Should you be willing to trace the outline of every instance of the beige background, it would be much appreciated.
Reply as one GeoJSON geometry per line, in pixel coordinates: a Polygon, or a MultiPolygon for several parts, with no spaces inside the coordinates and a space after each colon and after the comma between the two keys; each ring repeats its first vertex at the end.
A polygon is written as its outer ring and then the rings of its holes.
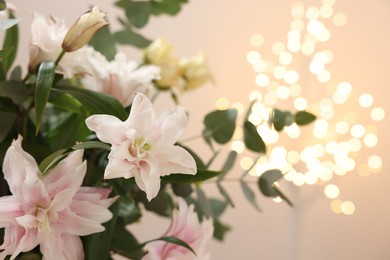
{"type": "MultiPolygon", "coordinates": [[[[388,243],[390,236],[390,180],[387,162],[390,158],[387,151],[389,120],[376,123],[380,143],[374,148],[366,148],[361,153],[361,160],[371,154],[381,155],[384,164],[383,171],[362,178],[355,172],[334,179],[333,183],[337,184],[341,190],[340,198],[353,201],[357,211],[352,215],[334,214],[330,208],[331,200],[325,197],[321,186],[305,186],[298,188],[286,182],[281,184],[296,205],[293,209],[258,195],[263,212],[258,214],[244,199],[237,183],[225,183],[236,203],[236,208],[228,210],[222,219],[234,227],[223,244],[213,241],[209,246],[213,259],[255,259],[290,260],[368,259],[383,260],[390,259],[390,250],[388,243]]],[[[192,0],[176,18],[162,17],[152,20],[143,32],[151,38],[163,35],[177,47],[177,55],[190,56],[202,50],[208,55],[210,66],[216,79],[215,86],[209,85],[183,96],[182,103],[189,111],[191,120],[185,136],[193,136],[201,132],[203,116],[215,107],[215,100],[219,97],[226,97],[229,101],[247,104],[249,92],[257,88],[254,81],[255,74],[246,61],[246,53],[252,49],[249,40],[253,33],[261,33],[265,39],[264,46],[260,49],[261,55],[272,57],[270,50],[273,42],[280,40],[285,41],[291,19],[290,8],[292,0],[245,0],[241,1],[227,0],[192,0]]],[[[335,58],[329,66],[334,81],[348,81],[354,86],[352,101],[343,107],[343,111],[356,111],[360,122],[370,122],[369,115],[359,108],[356,97],[365,92],[373,94],[375,105],[390,111],[389,93],[390,43],[390,2],[386,0],[359,1],[349,0],[338,0],[334,6],[335,11],[345,13],[348,18],[347,24],[340,28],[332,27],[332,37],[325,47],[332,50],[335,58]]],[[[29,27],[32,11],[64,17],[69,25],[91,4],[96,4],[106,11],[115,28],[116,10],[112,9],[110,0],[70,0],[64,1],[42,0],[14,0],[21,18],[21,50],[18,55],[19,62],[25,64],[28,51],[29,27]]],[[[142,222],[131,228],[142,241],[161,235],[169,222],[148,214],[142,222]]],[[[317,92],[307,85],[302,93],[309,99],[315,99],[317,92]]],[[[314,140],[310,135],[305,135],[294,145],[299,146],[314,140]]],[[[206,156],[209,152],[204,146],[195,142],[190,144],[206,156]]],[[[213,184],[205,184],[208,195],[218,195],[213,184]]],[[[305,6],[320,6],[321,0],[304,1],[305,6]]],[[[171,106],[171,102],[158,101],[159,106],[171,106]]],[[[138,54],[130,49],[128,54],[138,60],[138,54]]]]}

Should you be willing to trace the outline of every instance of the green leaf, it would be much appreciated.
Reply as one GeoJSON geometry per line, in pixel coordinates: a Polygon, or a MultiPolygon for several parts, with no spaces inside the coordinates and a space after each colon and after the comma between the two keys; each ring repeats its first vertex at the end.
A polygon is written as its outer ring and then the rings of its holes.
{"type": "Polygon", "coordinates": [[[183,198],[190,196],[193,191],[191,184],[185,183],[186,184],[176,183],[172,183],[172,188],[175,195],[182,197],[185,197],[183,198]]]}
{"type": "MultiPolygon", "coordinates": [[[[16,57],[18,47],[19,35],[19,29],[17,25],[13,25],[13,26],[7,29],[3,44],[3,49],[7,49],[8,48],[13,47],[11,54],[7,56],[7,58],[3,60],[3,67],[5,75],[6,75],[8,71],[11,67],[16,57]]],[[[17,24],[17,19],[15,22],[14,15],[10,12],[10,17],[13,22],[12,23],[16,22],[17,24]]]]}
{"type": "Polygon", "coordinates": [[[42,260],[42,255],[38,253],[34,252],[26,252],[28,253],[23,253],[19,255],[18,255],[17,259],[20,260],[42,260]]]}
{"type": "Polygon", "coordinates": [[[71,86],[58,85],[54,87],[60,91],[68,94],[72,96],[76,99],[92,114],[106,114],[115,116],[124,121],[127,119],[128,115],[126,111],[116,98],[109,95],[71,86]]]}
{"type": "Polygon", "coordinates": [[[251,122],[247,120],[244,124],[244,141],[245,145],[249,150],[260,153],[265,153],[266,151],[266,147],[264,142],[261,137],[257,131],[256,126],[251,123],[251,122]]]}
{"type": "Polygon", "coordinates": [[[37,80],[35,90],[34,100],[35,108],[36,130],[36,134],[39,132],[42,116],[46,106],[53,83],[55,74],[55,69],[56,65],[54,61],[45,61],[40,64],[37,76],[37,80]]]}
{"type": "Polygon", "coordinates": [[[19,105],[23,105],[24,101],[29,97],[28,91],[26,87],[23,83],[16,81],[0,81],[0,97],[7,97],[11,99],[15,104],[19,105]]]}
{"type": "Polygon", "coordinates": [[[215,219],[219,218],[222,214],[227,208],[227,202],[222,200],[216,199],[210,199],[210,204],[212,208],[212,217],[215,219]]]}
{"type": "Polygon", "coordinates": [[[138,247],[139,244],[136,238],[126,229],[124,224],[118,222],[115,228],[113,236],[111,243],[111,249],[115,252],[130,259],[141,259],[144,254],[144,252],[141,248],[144,246],[138,247]]]}
{"type": "Polygon", "coordinates": [[[85,109],[80,102],[71,96],[71,95],[57,91],[54,89],[52,90],[55,90],[51,92],[49,98],[49,102],[55,106],[57,108],[63,109],[63,110],[75,113],[86,116],[86,111],[85,109]]]}
{"type": "Polygon", "coordinates": [[[218,220],[214,219],[213,221],[214,229],[213,237],[218,240],[221,241],[223,241],[225,236],[227,232],[231,230],[231,227],[223,223],[218,220]]]}
{"type": "Polygon", "coordinates": [[[221,170],[223,173],[218,176],[218,181],[222,180],[227,173],[232,169],[235,164],[235,163],[237,156],[237,152],[235,151],[230,151],[228,156],[221,170]]]}
{"type": "Polygon", "coordinates": [[[97,233],[90,235],[85,238],[85,255],[87,260],[95,260],[97,259],[106,260],[110,259],[110,248],[111,242],[113,238],[117,220],[118,216],[118,209],[119,211],[118,203],[115,203],[110,207],[110,211],[114,214],[111,220],[103,224],[105,228],[104,232],[97,233]]]}
{"type": "Polygon", "coordinates": [[[220,144],[224,144],[231,140],[232,137],[235,130],[235,124],[237,116],[237,109],[228,109],[226,110],[217,110],[210,113],[205,116],[204,120],[205,130],[203,131],[203,135],[212,136],[216,142],[220,144]]]}
{"type": "Polygon", "coordinates": [[[65,158],[70,151],[69,149],[61,149],[51,154],[43,160],[42,161],[39,165],[40,172],[41,172],[43,176],[46,175],[47,172],[56,165],[63,159],[65,158]]]}
{"type": "Polygon", "coordinates": [[[86,149],[101,149],[109,151],[111,150],[111,147],[108,145],[99,141],[87,141],[76,144],[72,148],[73,150],[86,149]]]}
{"type": "Polygon", "coordinates": [[[167,176],[163,176],[161,179],[166,182],[177,183],[194,183],[204,181],[212,178],[217,176],[222,173],[220,172],[222,171],[211,171],[200,169],[198,169],[196,174],[195,175],[181,174],[172,174],[167,176]]]}
{"type": "Polygon", "coordinates": [[[151,11],[153,15],[158,15],[165,14],[172,15],[172,16],[177,14],[181,9],[181,7],[182,3],[186,3],[188,1],[174,0],[164,0],[158,1],[152,0],[151,3],[151,11]]]}
{"type": "Polygon", "coordinates": [[[6,9],[6,4],[5,0],[0,0],[0,11],[1,11],[6,9]]]}
{"type": "Polygon", "coordinates": [[[206,167],[206,166],[203,162],[201,158],[191,149],[190,148],[179,143],[176,144],[183,148],[188,152],[189,152],[194,159],[196,163],[198,170],[199,168],[201,169],[205,169],[206,167]]]}
{"type": "Polygon", "coordinates": [[[149,1],[140,1],[134,2],[132,1],[127,4],[125,11],[127,17],[131,24],[138,28],[141,28],[147,24],[151,10],[151,6],[149,1]]]}
{"type": "Polygon", "coordinates": [[[233,207],[235,207],[234,203],[227,191],[225,189],[220,182],[217,182],[217,186],[220,193],[225,199],[225,201],[233,207]]]}
{"type": "Polygon", "coordinates": [[[12,128],[16,118],[16,116],[14,113],[6,112],[1,112],[0,110],[0,143],[5,139],[12,128]]]}
{"type": "Polygon", "coordinates": [[[0,59],[4,60],[5,59],[11,54],[14,48],[14,47],[11,46],[11,47],[6,48],[2,50],[0,50],[0,59]]]}
{"type": "Polygon", "coordinates": [[[260,176],[258,180],[258,186],[260,190],[265,196],[270,197],[276,197],[278,196],[284,200],[291,206],[293,205],[290,201],[279,189],[275,184],[276,180],[277,181],[284,176],[283,175],[281,171],[277,169],[273,169],[267,171],[260,175],[260,176]]]}
{"type": "Polygon", "coordinates": [[[185,248],[192,252],[196,257],[196,253],[192,248],[192,247],[182,240],[176,237],[172,236],[165,236],[167,237],[162,237],[155,239],[147,241],[135,247],[136,248],[144,247],[147,244],[156,241],[163,241],[169,243],[175,244],[185,248]]]}
{"type": "Polygon", "coordinates": [[[89,43],[94,49],[102,54],[110,61],[114,59],[117,52],[116,43],[114,36],[110,31],[110,27],[106,26],[97,31],[96,33],[89,43]]]}
{"type": "Polygon", "coordinates": [[[117,42],[121,44],[127,44],[140,48],[144,48],[148,46],[151,42],[151,40],[150,40],[128,28],[126,28],[123,30],[115,33],[114,36],[117,42]]]}
{"type": "Polygon", "coordinates": [[[125,224],[130,224],[136,221],[142,216],[140,208],[137,205],[133,199],[130,199],[124,196],[121,196],[118,201],[119,210],[118,212],[118,216],[124,219],[125,224]]]}
{"type": "Polygon", "coordinates": [[[139,192],[138,197],[139,195],[138,200],[142,201],[142,202],[147,210],[151,211],[161,216],[168,217],[170,217],[173,208],[173,204],[172,199],[169,193],[168,193],[162,189],[160,189],[160,190],[156,197],[154,198],[150,201],[148,201],[144,192],[139,192]]]}
{"type": "Polygon", "coordinates": [[[206,217],[212,217],[213,211],[212,212],[212,207],[210,203],[210,202],[206,196],[206,195],[203,190],[199,187],[196,190],[199,203],[202,209],[202,211],[206,217]]]}
{"type": "Polygon", "coordinates": [[[253,207],[259,211],[261,211],[261,210],[256,200],[255,193],[254,193],[246,182],[241,180],[240,183],[241,188],[245,196],[245,197],[250,203],[253,207]]]}
{"type": "Polygon", "coordinates": [[[304,111],[300,111],[295,114],[295,122],[299,125],[305,125],[309,124],[315,120],[316,118],[316,116],[308,112],[304,111]]]}
{"type": "Polygon", "coordinates": [[[18,19],[7,19],[5,20],[0,20],[0,30],[6,30],[10,28],[11,28],[16,25],[19,21],[18,19]]]}

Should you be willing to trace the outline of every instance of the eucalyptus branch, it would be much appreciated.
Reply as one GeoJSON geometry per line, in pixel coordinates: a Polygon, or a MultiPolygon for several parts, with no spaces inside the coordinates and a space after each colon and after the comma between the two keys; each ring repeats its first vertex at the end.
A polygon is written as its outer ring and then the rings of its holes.
{"type": "Polygon", "coordinates": [[[257,163],[257,162],[260,157],[260,156],[261,155],[257,156],[253,163],[250,167],[250,168],[243,172],[242,177],[241,175],[240,180],[243,180],[246,175],[250,172],[257,163]]]}

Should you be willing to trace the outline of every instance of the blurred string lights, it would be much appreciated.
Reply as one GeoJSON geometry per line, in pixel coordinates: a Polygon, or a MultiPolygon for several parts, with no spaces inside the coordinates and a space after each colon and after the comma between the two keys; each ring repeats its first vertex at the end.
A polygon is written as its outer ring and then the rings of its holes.
{"type": "MultiPolygon", "coordinates": [[[[332,81],[332,73],[326,66],[334,60],[333,52],[325,47],[324,43],[331,39],[331,26],[341,27],[347,23],[347,16],[342,13],[335,13],[333,6],[336,0],[323,0],[320,7],[313,6],[306,8],[299,2],[293,4],[291,8],[292,19],[286,42],[278,41],[272,44],[272,52],[276,59],[266,61],[257,50],[248,51],[246,59],[256,73],[255,82],[259,89],[250,92],[249,101],[255,101],[249,119],[253,123],[269,148],[266,156],[260,158],[249,174],[258,175],[271,168],[278,168],[285,172],[285,179],[299,186],[306,184],[318,184],[324,186],[324,193],[331,201],[332,212],[349,215],[355,212],[354,202],[340,199],[341,193],[339,187],[334,183],[334,176],[341,176],[351,172],[365,177],[382,170],[382,158],[374,153],[361,159],[363,147],[372,148],[378,144],[377,127],[372,123],[363,124],[359,122],[358,113],[367,116],[371,122],[382,121],[385,116],[384,108],[374,106],[374,99],[369,93],[357,94],[352,85],[348,81],[336,82],[332,81]],[[273,107],[285,107],[291,110],[307,110],[317,115],[315,123],[302,129],[294,123],[279,132],[269,126],[268,121],[273,107]],[[292,140],[309,134],[315,137],[314,141],[307,137],[298,144],[292,140]],[[357,97],[359,107],[352,112],[344,109],[354,107],[357,97]],[[310,98],[319,100],[309,100],[302,94],[311,92],[310,98]],[[282,138],[293,139],[284,143],[282,138]],[[287,146],[280,146],[281,142],[287,146]]],[[[231,149],[243,154],[245,148],[242,140],[242,129],[237,127],[231,149]]],[[[230,104],[226,98],[219,98],[216,103],[217,108],[222,109],[234,106],[242,115],[244,108],[241,103],[230,104]]],[[[256,33],[250,39],[251,45],[255,48],[263,47],[264,35],[256,33]]],[[[249,169],[254,162],[251,157],[243,155],[240,162],[241,169],[249,169]]]]}

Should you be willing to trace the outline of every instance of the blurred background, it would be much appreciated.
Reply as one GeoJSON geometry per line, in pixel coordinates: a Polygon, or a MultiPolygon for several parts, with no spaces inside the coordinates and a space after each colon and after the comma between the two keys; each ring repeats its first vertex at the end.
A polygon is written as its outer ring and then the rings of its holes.
{"type": "MultiPolygon", "coordinates": [[[[386,162],[390,158],[387,152],[389,121],[386,117],[390,107],[389,97],[390,39],[390,2],[386,0],[358,1],[348,0],[313,0],[307,1],[267,0],[191,0],[176,17],[153,17],[141,32],[152,40],[162,35],[175,46],[177,57],[192,56],[202,50],[206,55],[216,82],[183,94],[180,103],[189,111],[190,121],[183,138],[199,135],[203,128],[203,116],[216,108],[247,107],[253,98],[261,98],[260,112],[269,107],[293,110],[305,109],[319,116],[316,124],[278,133],[263,133],[270,147],[268,156],[262,160],[263,165],[282,165],[287,161],[296,165],[296,171],[289,174],[280,184],[286,194],[295,203],[293,207],[256,194],[262,213],[255,210],[244,197],[237,181],[223,183],[235,202],[235,208],[228,209],[222,218],[233,229],[226,236],[223,243],[214,241],[208,246],[213,259],[262,259],[289,260],[372,259],[383,260],[390,259],[388,243],[390,239],[390,178],[386,162]]],[[[113,5],[114,1],[100,0],[73,0],[61,1],[39,0],[12,0],[16,6],[21,28],[21,44],[17,64],[28,63],[28,46],[33,12],[64,18],[68,26],[92,5],[97,5],[106,12],[112,27],[117,26],[118,11],[113,5]]],[[[170,221],[148,213],[141,222],[130,227],[140,241],[156,238],[168,225],[170,221]]],[[[244,151],[231,177],[240,176],[253,156],[244,151]]],[[[211,153],[201,140],[187,143],[206,158],[211,153]]],[[[174,105],[168,96],[161,96],[156,104],[162,108],[174,105]]],[[[203,184],[208,196],[220,196],[214,184],[203,184]]],[[[136,61],[140,61],[140,51],[124,47],[125,52],[136,61]]],[[[232,149],[240,150],[240,145],[232,145],[232,149]]]]}

